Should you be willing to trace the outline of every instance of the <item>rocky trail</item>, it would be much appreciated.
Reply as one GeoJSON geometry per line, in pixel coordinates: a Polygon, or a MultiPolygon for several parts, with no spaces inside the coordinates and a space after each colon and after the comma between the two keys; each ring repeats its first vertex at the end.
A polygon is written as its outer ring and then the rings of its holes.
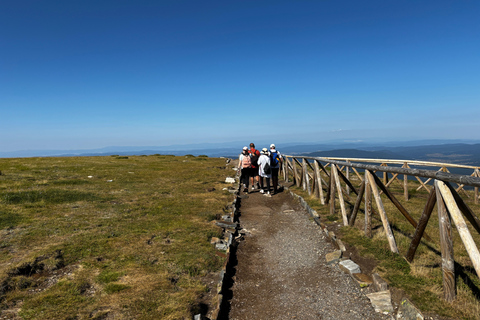
{"type": "Polygon", "coordinates": [[[327,263],[326,255],[338,250],[297,200],[286,190],[268,198],[257,190],[248,194],[240,193],[239,223],[242,229],[243,239],[235,250],[235,261],[232,272],[228,307],[221,318],[233,320],[260,319],[393,319],[391,314],[376,312],[366,294],[371,292],[372,288],[362,288],[351,276],[340,269],[338,263],[327,263]]]}

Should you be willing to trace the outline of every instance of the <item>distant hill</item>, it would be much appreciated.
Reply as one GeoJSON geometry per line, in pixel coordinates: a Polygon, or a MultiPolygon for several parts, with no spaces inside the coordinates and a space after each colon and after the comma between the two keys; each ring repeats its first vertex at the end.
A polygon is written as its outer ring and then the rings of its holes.
{"type": "Polygon", "coordinates": [[[352,158],[358,158],[381,159],[402,159],[401,155],[390,151],[370,151],[354,149],[336,149],[334,150],[324,151],[320,151],[308,153],[309,156],[318,157],[331,157],[352,158]]]}
{"type": "Polygon", "coordinates": [[[359,149],[337,149],[304,153],[302,155],[325,157],[365,158],[392,159],[398,159],[426,161],[451,163],[476,166],[480,166],[480,144],[468,144],[461,143],[457,144],[430,145],[401,147],[387,147],[383,146],[371,147],[366,147],[365,150],[359,149]]]}
{"type": "MultiPolygon", "coordinates": [[[[276,143],[281,154],[332,157],[361,158],[394,159],[419,160],[462,164],[466,165],[480,166],[480,141],[458,140],[424,140],[422,141],[414,141],[379,143],[356,141],[331,141],[324,143],[276,143]]],[[[206,155],[210,157],[225,157],[234,158],[238,157],[242,147],[249,143],[235,141],[231,142],[162,146],[112,146],[98,149],[80,150],[29,150],[10,152],[0,152],[1,158],[21,157],[70,156],[95,156],[118,155],[144,155],[161,154],[184,155],[191,154],[196,156],[201,155],[206,155]]],[[[269,143],[258,141],[257,149],[268,147],[269,143]]]]}

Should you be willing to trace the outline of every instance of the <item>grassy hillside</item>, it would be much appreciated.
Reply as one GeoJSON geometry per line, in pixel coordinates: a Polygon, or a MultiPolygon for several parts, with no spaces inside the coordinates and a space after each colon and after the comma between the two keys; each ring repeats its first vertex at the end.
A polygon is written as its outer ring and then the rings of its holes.
{"type": "Polygon", "coordinates": [[[95,157],[0,159],[0,276],[1,316],[18,317],[25,319],[190,319],[207,297],[213,280],[212,275],[220,269],[224,261],[215,251],[210,242],[211,236],[219,236],[220,231],[212,222],[216,214],[222,213],[231,198],[230,193],[222,191],[224,178],[231,173],[225,169],[225,160],[189,156],[179,157],[154,155],[147,156],[121,157],[117,156],[95,157]]]}

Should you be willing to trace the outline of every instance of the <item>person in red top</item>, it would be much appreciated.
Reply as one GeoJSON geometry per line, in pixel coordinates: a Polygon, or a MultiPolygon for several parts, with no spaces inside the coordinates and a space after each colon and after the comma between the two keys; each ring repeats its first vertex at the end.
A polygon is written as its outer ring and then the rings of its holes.
{"type": "Polygon", "coordinates": [[[255,149],[255,147],[254,143],[250,143],[250,148],[249,153],[251,156],[251,171],[250,182],[252,190],[253,192],[254,188],[254,182],[256,182],[257,189],[260,189],[259,181],[260,183],[259,174],[259,170],[257,161],[260,156],[260,152],[259,151],[255,149]]]}

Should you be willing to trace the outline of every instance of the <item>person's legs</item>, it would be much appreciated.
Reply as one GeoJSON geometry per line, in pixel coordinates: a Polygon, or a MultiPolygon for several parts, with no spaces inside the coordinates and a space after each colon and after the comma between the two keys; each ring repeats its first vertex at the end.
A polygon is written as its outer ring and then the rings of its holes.
{"type": "Polygon", "coordinates": [[[259,177],[258,176],[259,168],[258,167],[256,168],[251,168],[250,185],[251,183],[252,189],[252,191],[255,187],[255,182],[257,183],[257,187],[258,185],[259,177]]]}
{"type": "Polygon", "coordinates": [[[243,168],[242,170],[243,184],[244,188],[244,192],[247,192],[248,190],[250,176],[249,175],[249,169],[251,168],[243,168]]]}
{"type": "Polygon", "coordinates": [[[272,168],[272,175],[273,193],[275,194],[277,193],[278,183],[278,176],[279,168],[272,168]]]}

